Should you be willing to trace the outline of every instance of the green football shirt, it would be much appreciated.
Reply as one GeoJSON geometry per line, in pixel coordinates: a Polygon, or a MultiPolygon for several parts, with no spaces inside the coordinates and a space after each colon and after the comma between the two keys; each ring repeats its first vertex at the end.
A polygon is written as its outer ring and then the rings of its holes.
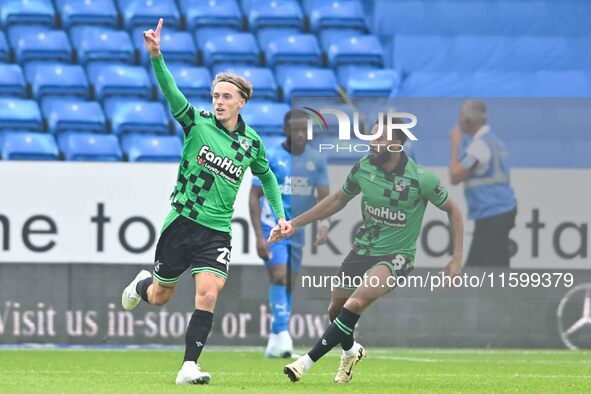
{"type": "Polygon", "coordinates": [[[253,175],[258,176],[264,184],[265,193],[271,194],[268,198],[274,201],[272,205],[277,217],[285,217],[281,201],[281,197],[277,182],[269,167],[265,154],[265,150],[260,136],[239,117],[236,130],[228,131],[213,114],[205,111],[198,112],[186,99],[178,89],[164,63],[162,56],[152,59],[154,70],[161,88],[171,106],[173,116],[183,127],[185,137],[178,171],[177,182],[171,195],[172,208],[163,225],[162,232],[180,215],[188,218],[211,229],[231,233],[231,221],[234,210],[234,203],[245,172],[250,167],[253,175]]]}
{"type": "Polygon", "coordinates": [[[400,162],[395,169],[387,174],[380,168],[370,163],[368,157],[362,159],[354,165],[342,187],[343,191],[351,196],[361,193],[361,206],[363,221],[363,225],[356,234],[353,247],[357,254],[362,255],[380,256],[396,253],[413,260],[416,253],[416,242],[420,233],[423,217],[429,201],[439,208],[448,201],[448,192],[434,173],[425,169],[402,153],[400,162]]]}

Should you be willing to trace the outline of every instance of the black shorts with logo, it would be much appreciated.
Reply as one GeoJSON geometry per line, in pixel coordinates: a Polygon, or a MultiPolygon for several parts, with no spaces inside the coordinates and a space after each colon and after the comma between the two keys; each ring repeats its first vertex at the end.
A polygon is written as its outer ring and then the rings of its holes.
{"type": "Polygon", "coordinates": [[[161,235],[156,248],[153,277],[161,283],[174,283],[178,281],[180,276],[187,268],[191,267],[192,276],[202,272],[210,272],[226,279],[229,267],[231,247],[231,239],[230,234],[208,228],[183,216],[178,216],[164,231],[161,235]]]}
{"type": "Polygon", "coordinates": [[[361,279],[354,278],[361,278],[372,268],[377,265],[383,265],[389,268],[392,276],[396,277],[408,275],[414,267],[414,262],[405,256],[398,254],[392,254],[380,256],[359,255],[352,249],[342,263],[338,273],[338,278],[351,278],[346,280],[337,287],[349,290],[353,290],[357,287],[353,286],[354,282],[360,283],[361,279]]]}

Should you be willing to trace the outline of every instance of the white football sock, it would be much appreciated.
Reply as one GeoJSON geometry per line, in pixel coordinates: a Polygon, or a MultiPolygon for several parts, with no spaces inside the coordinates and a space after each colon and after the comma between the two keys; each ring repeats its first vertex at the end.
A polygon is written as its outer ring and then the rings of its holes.
{"type": "Polygon", "coordinates": [[[343,350],[345,356],[349,357],[353,356],[358,353],[358,352],[360,348],[360,344],[355,341],[352,347],[348,350],[343,350]]]}
{"type": "Polygon", "coordinates": [[[313,366],[314,362],[309,356],[307,353],[299,359],[304,363],[304,371],[306,372],[313,366]]]}

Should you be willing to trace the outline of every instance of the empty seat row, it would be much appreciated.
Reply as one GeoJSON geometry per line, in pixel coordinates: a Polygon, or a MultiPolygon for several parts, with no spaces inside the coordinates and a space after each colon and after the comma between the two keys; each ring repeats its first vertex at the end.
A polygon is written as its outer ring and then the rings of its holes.
{"type": "MultiPolygon", "coordinates": [[[[40,131],[44,129],[44,122],[49,132],[54,134],[72,131],[81,131],[97,133],[106,133],[110,129],[113,134],[120,135],[132,133],[163,134],[170,134],[170,125],[173,120],[170,114],[162,103],[135,99],[112,98],[105,100],[104,107],[93,101],[84,101],[70,97],[50,97],[43,99],[41,106],[35,101],[0,97],[0,129],[40,131]]],[[[287,104],[267,101],[253,101],[243,108],[242,113],[246,122],[261,134],[282,134],[283,116],[290,108],[287,104]]],[[[198,98],[189,97],[191,104],[200,110],[211,110],[211,103],[198,98]]],[[[176,134],[182,135],[182,129],[175,121],[176,127],[176,134]]]]}
{"type": "MultiPolygon", "coordinates": [[[[155,24],[159,17],[163,17],[169,26],[180,27],[184,23],[189,30],[206,26],[225,26],[239,28],[243,25],[243,14],[237,0],[179,0],[178,4],[173,0],[56,0],[56,10],[50,0],[3,0],[0,6],[0,25],[4,26],[34,23],[55,26],[57,21],[56,14],[60,15],[63,26],[67,28],[74,25],[100,24],[110,26],[118,25],[119,9],[124,26],[129,29],[148,24],[155,24]]],[[[358,0],[304,0],[302,8],[297,0],[246,0],[242,2],[244,14],[251,29],[273,26],[304,27],[304,13],[308,15],[310,27],[313,32],[325,27],[359,26],[364,27],[363,9],[358,0]]]]}
{"type": "Polygon", "coordinates": [[[96,134],[85,132],[73,132],[60,134],[56,140],[53,135],[33,132],[18,132],[8,131],[0,133],[0,154],[3,160],[60,160],[60,151],[66,161],[120,161],[125,157],[128,161],[138,162],[147,161],[176,162],[180,160],[182,148],[181,138],[177,136],[145,135],[132,134],[124,136],[120,139],[113,135],[105,134],[96,134]]]}
{"type": "MultiPolygon", "coordinates": [[[[330,67],[346,64],[368,64],[383,65],[383,54],[380,42],[375,36],[364,34],[358,30],[328,30],[321,33],[322,50],[315,35],[303,33],[292,29],[265,29],[258,33],[258,42],[253,34],[230,29],[208,28],[198,30],[195,34],[195,42],[190,32],[167,29],[163,32],[161,40],[162,50],[170,60],[197,64],[198,58],[197,45],[202,55],[203,63],[207,66],[222,62],[261,64],[261,48],[268,66],[284,63],[302,63],[314,65],[322,65],[324,52],[330,67]]],[[[43,26],[13,26],[8,29],[9,42],[14,49],[16,62],[22,62],[39,59],[72,62],[76,53],[77,61],[83,64],[92,61],[118,61],[134,63],[138,51],[142,65],[149,61],[149,55],[145,49],[142,29],[137,29],[132,32],[133,41],[126,31],[103,27],[83,26],[73,27],[70,32],[71,42],[65,31],[43,26]]],[[[0,57],[7,59],[10,50],[2,33],[0,33],[0,57]]]]}
{"type": "MultiPolygon", "coordinates": [[[[30,85],[32,97],[38,99],[48,96],[59,95],[75,96],[100,100],[113,96],[131,96],[151,99],[157,84],[154,72],[141,66],[117,63],[91,62],[84,70],[83,66],[63,63],[34,61],[26,64],[23,71],[18,64],[0,64],[0,95],[7,95],[27,97],[27,85],[30,85]]],[[[337,69],[338,79],[331,69],[298,65],[282,65],[277,67],[275,74],[270,69],[253,66],[237,66],[230,64],[219,64],[212,69],[213,75],[222,71],[233,71],[247,78],[253,85],[255,92],[255,99],[264,99],[277,100],[280,87],[284,101],[288,101],[294,96],[316,95],[325,96],[339,95],[338,86],[342,86],[349,96],[388,96],[398,85],[398,76],[394,71],[382,69],[372,66],[344,66],[337,69]]],[[[168,67],[180,90],[187,96],[200,96],[209,99],[212,75],[207,68],[178,63],[169,63],[168,67]]],[[[164,95],[158,95],[160,99],[164,101],[164,95]]]]}

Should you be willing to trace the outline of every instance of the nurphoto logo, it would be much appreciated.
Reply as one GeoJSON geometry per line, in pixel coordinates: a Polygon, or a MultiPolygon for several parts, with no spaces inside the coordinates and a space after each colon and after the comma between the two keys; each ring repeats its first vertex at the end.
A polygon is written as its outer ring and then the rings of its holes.
{"type": "MultiPolygon", "coordinates": [[[[338,135],[339,143],[335,145],[330,143],[320,143],[318,147],[320,152],[334,150],[332,151],[365,152],[369,152],[371,146],[366,143],[351,143],[352,136],[351,129],[357,140],[366,141],[372,141],[380,138],[385,131],[388,140],[392,140],[392,135],[394,130],[401,130],[411,142],[419,139],[409,130],[417,124],[417,118],[414,114],[405,112],[387,112],[385,118],[383,112],[378,112],[378,127],[377,132],[371,133],[365,130],[360,130],[359,113],[354,111],[353,116],[353,123],[346,112],[332,108],[325,108],[318,110],[308,107],[304,107],[300,109],[308,116],[307,127],[307,140],[313,140],[314,134],[314,123],[322,130],[328,130],[328,124],[323,114],[334,115],[338,121],[338,135]],[[387,121],[384,125],[384,117],[387,121]]],[[[378,150],[382,146],[390,152],[400,152],[404,150],[403,146],[399,144],[380,144],[378,150]]]]}

